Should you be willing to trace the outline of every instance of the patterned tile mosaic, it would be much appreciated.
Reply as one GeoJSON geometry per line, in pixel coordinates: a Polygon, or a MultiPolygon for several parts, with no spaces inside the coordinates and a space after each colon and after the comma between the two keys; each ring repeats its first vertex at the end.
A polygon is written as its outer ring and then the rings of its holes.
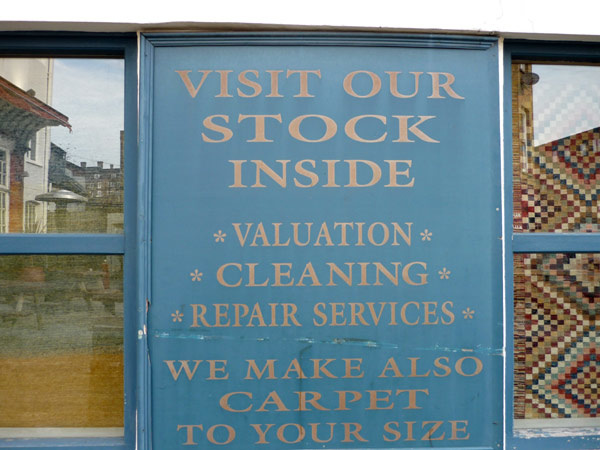
{"type": "Polygon", "coordinates": [[[600,254],[566,253],[558,254],[515,254],[515,399],[515,419],[567,418],[582,418],[599,417],[600,383],[599,347],[600,287],[600,254]]]}

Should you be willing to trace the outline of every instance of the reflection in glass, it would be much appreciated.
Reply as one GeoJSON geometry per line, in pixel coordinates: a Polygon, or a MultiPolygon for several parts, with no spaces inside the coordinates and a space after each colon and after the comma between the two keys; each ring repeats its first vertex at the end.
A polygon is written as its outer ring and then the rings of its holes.
{"type": "Polygon", "coordinates": [[[6,428],[25,427],[43,428],[68,427],[123,428],[123,324],[122,257],[111,255],[73,256],[18,255],[0,256],[0,437],[7,437],[6,428]]]}
{"type": "Polygon", "coordinates": [[[0,58],[0,233],[123,233],[123,151],[124,69],[122,60],[98,59],[5,58],[0,58]]]}
{"type": "Polygon", "coordinates": [[[514,197],[513,226],[515,232],[600,232],[600,211],[598,199],[600,192],[600,66],[526,64],[513,64],[513,159],[514,197]]]}
{"type": "MultiPolygon", "coordinates": [[[[600,312],[600,254],[566,253],[533,253],[514,255],[515,304],[514,331],[514,419],[594,419],[593,424],[600,427],[600,392],[598,385],[600,378],[599,352],[600,338],[599,320],[600,312]]],[[[550,421],[546,420],[544,426],[552,426],[550,421]]]]}

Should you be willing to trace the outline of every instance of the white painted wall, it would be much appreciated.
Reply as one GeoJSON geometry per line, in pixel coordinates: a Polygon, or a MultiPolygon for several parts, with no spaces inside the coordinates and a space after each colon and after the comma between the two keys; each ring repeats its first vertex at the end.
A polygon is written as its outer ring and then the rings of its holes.
{"type": "Polygon", "coordinates": [[[3,9],[0,21],[0,30],[25,29],[76,29],[103,31],[133,31],[160,24],[169,29],[195,29],[226,24],[366,28],[400,30],[437,30],[496,33],[507,35],[522,34],[571,36],[589,40],[600,35],[598,21],[600,2],[596,0],[341,0],[224,0],[217,1],[201,0],[105,0],[92,2],[77,0],[30,1],[10,2],[10,7],[3,9]]]}

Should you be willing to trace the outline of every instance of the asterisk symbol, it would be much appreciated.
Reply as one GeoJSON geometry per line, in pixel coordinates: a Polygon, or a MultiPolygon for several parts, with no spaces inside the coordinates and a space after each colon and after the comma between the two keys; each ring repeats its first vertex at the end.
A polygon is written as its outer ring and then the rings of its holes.
{"type": "Polygon", "coordinates": [[[184,315],[184,314],[179,312],[179,310],[176,310],[176,312],[171,314],[171,315],[173,318],[173,322],[182,322],[182,318],[184,315]]]}
{"type": "Polygon", "coordinates": [[[431,232],[427,229],[425,229],[423,233],[422,231],[420,234],[422,236],[422,240],[425,241],[431,241],[432,232],[431,232]]]}
{"type": "Polygon", "coordinates": [[[465,311],[464,309],[462,312],[463,316],[464,314],[464,319],[472,319],[475,312],[474,310],[471,310],[468,306],[465,311]]]}
{"type": "Polygon", "coordinates": [[[192,279],[192,281],[201,281],[203,274],[203,273],[198,271],[198,269],[195,269],[195,271],[190,273],[190,275],[192,279]]]}
{"type": "Polygon", "coordinates": [[[218,232],[213,234],[213,235],[215,238],[215,242],[224,242],[226,235],[227,237],[226,233],[223,233],[222,230],[218,230],[218,232]]]}
{"type": "Polygon", "coordinates": [[[440,279],[449,279],[449,274],[450,276],[451,271],[447,270],[445,267],[440,271],[438,271],[439,275],[440,275],[440,279]]]}

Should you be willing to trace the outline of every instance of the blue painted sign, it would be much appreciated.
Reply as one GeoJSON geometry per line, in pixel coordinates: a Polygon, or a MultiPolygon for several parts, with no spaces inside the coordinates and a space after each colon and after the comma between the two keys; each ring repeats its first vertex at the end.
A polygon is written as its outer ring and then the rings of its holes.
{"type": "Polygon", "coordinates": [[[152,166],[151,287],[148,330],[152,373],[152,433],[155,448],[354,448],[495,448],[502,440],[502,348],[499,158],[498,55],[495,40],[442,37],[323,37],[282,37],[152,36],[145,41],[152,126],[149,145],[152,166]]]}

